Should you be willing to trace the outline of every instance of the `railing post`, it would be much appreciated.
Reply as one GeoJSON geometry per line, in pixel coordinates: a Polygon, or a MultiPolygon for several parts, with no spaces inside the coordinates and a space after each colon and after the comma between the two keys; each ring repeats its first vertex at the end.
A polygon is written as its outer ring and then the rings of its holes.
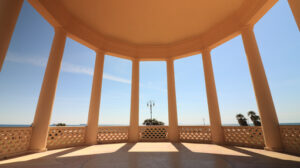
{"type": "Polygon", "coordinates": [[[0,73],[6,56],[7,51],[9,47],[10,41],[13,34],[16,23],[21,9],[22,8],[23,0],[0,0],[0,25],[0,73]]]}
{"type": "Polygon", "coordinates": [[[91,95],[89,111],[88,119],[85,138],[86,144],[91,145],[97,144],[97,140],[98,124],[99,117],[100,101],[101,97],[102,79],[103,75],[104,59],[104,53],[101,51],[97,51],[96,56],[94,70],[93,81],[91,95]]]}
{"type": "Polygon", "coordinates": [[[59,74],[63,55],[66,39],[66,32],[60,28],[56,28],[54,37],[46,69],[43,81],[37,106],[33,124],[32,127],[32,136],[31,140],[30,149],[33,152],[40,152],[46,150],[46,146],[49,126],[54,102],[59,74]]]}

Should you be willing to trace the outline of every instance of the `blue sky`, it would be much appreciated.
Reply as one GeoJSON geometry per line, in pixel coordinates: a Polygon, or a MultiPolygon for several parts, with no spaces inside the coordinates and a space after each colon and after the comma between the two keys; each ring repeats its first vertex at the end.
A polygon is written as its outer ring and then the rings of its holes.
{"type": "MultiPolygon", "coordinates": [[[[32,123],[47,61],[54,33],[53,28],[25,1],[17,23],[0,77],[0,124],[28,124],[32,123]]],[[[300,34],[298,30],[287,1],[283,0],[277,3],[255,26],[256,37],[273,97],[278,116],[280,122],[300,122],[300,68],[299,64],[300,34]]],[[[223,124],[237,123],[235,117],[238,112],[245,115],[250,109],[258,112],[254,93],[246,58],[241,37],[239,36],[212,50],[212,59],[222,121],[223,124]]],[[[95,52],[80,44],[70,39],[67,39],[61,71],[59,78],[51,123],[64,122],[68,124],[84,124],[87,120],[95,56],[95,52]]],[[[175,61],[175,75],[178,113],[178,120],[180,125],[209,124],[202,60],[200,54],[175,61]]],[[[106,55],[105,60],[99,123],[104,124],[120,124],[125,125],[129,124],[131,84],[131,61],[106,55]]],[[[168,120],[166,69],[166,62],[140,62],[140,123],[150,115],[146,105],[148,100],[153,100],[157,103],[153,110],[153,116],[167,124],[168,120]]]]}

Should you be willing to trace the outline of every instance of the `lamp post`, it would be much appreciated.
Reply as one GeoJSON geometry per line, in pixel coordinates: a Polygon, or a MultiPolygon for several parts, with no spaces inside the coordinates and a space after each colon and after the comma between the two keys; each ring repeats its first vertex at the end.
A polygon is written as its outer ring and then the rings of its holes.
{"type": "Polygon", "coordinates": [[[147,102],[147,107],[151,108],[150,109],[150,114],[151,124],[152,126],[152,107],[156,106],[155,105],[155,102],[151,100],[147,102]]]}

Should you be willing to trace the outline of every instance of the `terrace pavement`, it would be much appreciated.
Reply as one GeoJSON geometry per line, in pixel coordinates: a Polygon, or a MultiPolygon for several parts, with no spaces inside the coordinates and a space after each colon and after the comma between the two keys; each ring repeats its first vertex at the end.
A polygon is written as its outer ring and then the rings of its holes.
{"type": "Polygon", "coordinates": [[[243,147],[222,146],[211,144],[181,143],[158,142],[154,143],[140,142],[138,143],[127,143],[105,144],[91,146],[75,147],[61,149],[51,150],[45,152],[26,155],[0,161],[0,168],[65,168],[122,168],[179,168],[184,167],[191,168],[195,167],[208,168],[271,168],[300,168],[300,157],[276,152],[267,151],[260,149],[247,148],[243,147]]]}

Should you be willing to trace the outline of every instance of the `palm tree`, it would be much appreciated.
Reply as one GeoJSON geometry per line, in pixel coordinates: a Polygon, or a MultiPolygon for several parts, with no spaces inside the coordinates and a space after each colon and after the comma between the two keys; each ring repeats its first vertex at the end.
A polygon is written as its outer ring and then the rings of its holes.
{"type": "Polygon", "coordinates": [[[261,126],[260,117],[257,115],[256,114],[254,111],[250,111],[249,110],[248,115],[252,121],[255,126],[261,126]]]}
{"type": "Polygon", "coordinates": [[[237,119],[240,126],[248,126],[247,120],[244,116],[244,115],[240,113],[236,115],[236,119],[237,119]]]}

